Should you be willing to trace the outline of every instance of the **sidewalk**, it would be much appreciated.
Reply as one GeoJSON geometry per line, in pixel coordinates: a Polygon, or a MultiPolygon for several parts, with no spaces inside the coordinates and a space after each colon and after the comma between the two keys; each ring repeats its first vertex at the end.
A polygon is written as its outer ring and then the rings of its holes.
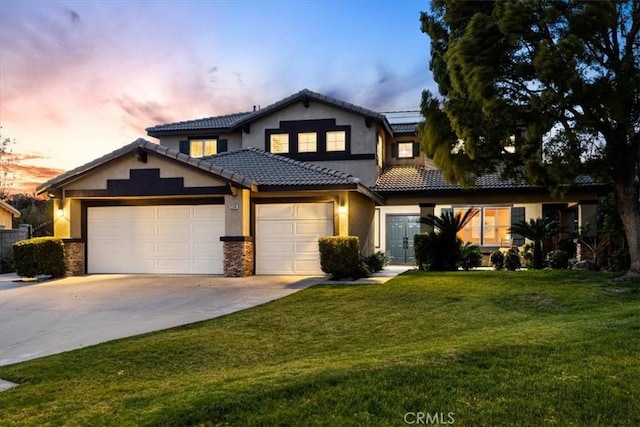
{"type": "Polygon", "coordinates": [[[399,275],[413,269],[413,267],[408,265],[387,265],[383,270],[373,274],[369,277],[363,278],[356,280],[329,280],[322,283],[337,284],[382,284],[399,275]]]}

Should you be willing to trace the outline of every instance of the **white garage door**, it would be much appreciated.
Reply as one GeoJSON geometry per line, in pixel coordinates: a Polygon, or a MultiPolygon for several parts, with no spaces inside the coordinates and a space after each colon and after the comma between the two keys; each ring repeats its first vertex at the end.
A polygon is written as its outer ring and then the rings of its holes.
{"type": "Polygon", "coordinates": [[[322,237],[334,235],[333,212],[333,205],[329,203],[303,203],[299,204],[262,204],[256,206],[256,274],[322,274],[319,258],[318,239],[322,237]]]}
{"type": "Polygon", "coordinates": [[[137,206],[93,207],[87,208],[87,231],[88,273],[142,273],[183,274],[223,274],[223,251],[220,236],[224,235],[224,205],[163,205],[161,206],[137,206]]]}

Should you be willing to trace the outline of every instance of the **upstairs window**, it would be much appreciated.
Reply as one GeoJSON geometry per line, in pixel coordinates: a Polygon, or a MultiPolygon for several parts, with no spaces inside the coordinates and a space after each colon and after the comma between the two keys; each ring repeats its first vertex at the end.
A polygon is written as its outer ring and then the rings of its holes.
{"type": "Polygon", "coordinates": [[[392,157],[400,159],[411,159],[416,158],[420,156],[420,144],[416,142],[398,142],[391,145],[392,151],[392,157]]]}
{"type": "Polygon", "coordinates": [[[194,157],[213,156],[214,154],[218,154],[218,139],[193,139],[189,141],[189,156],[194,157]]]}
{"type": "Polygon", "coordinates": [[[279,153],[289,153],[289,134],[271,134],[270,137],[270,152],[278,154],[279,153]]]}
{"type": "Polygon", "coordinates": [[[379,133],[377,137],[376,152],[376,161],[378,166],[381,167],[383,166],[383,141],[382,137],[379,133]]]}
{"type": "Polygon", "coordinates": [[[327,131],[326,134],[326,151],[346,151],[346,131],[327,131]]]}
{"type": "Polygon", "coordinates": [[[409,142],[406,142],[402,143],[398,143],[398,158],[413,158],[413,143],[409,142]]]}
{"type": "Polygon", "coordinates": [[[303,152],[317,152],[317,133],[313,132],[298,133],[298,152],[302,153],[303,152]]]}
{"type": "Polygon", "coordinates": [[[197,158],[216,155],[216,154],[227,151],[227,139],[207,138],[209,139],[193,139],[180,141],[180,152],[197,158]]]}

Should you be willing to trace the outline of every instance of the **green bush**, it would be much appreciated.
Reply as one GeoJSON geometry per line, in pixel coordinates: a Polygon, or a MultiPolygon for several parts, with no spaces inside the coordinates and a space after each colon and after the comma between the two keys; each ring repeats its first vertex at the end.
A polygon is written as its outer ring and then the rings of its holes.
{"type": "Polygon", "coordinates": [[[38,237],[17,242],[13,244],[14,263],[16,272],[20,277],[34,277],[40,275],[47,275],[55,278],[64,276],[66,268],[65,267],[64,246],[62,240],[51,237],[38,237]]]}
{"type": "Polygon", "coordinates": [[[356,236],[331,236],[319,238],[320,261],[322,271],[332,275],[333,280],[338,280],[349,277],[356,279],[366,276],[368,271],[367,267],[360,257],[359,246],[359,238],[356,236]]]}
{"type": "Polygon", "coordinates": [[[481,266],[483,258],[479,247],[469,242],[460,245],[460,259],[458,264],[463,270],[467,271],[473,268],[481,266]]]}
{"type": "Polygon", "coordinates": [[[371,272],[377,272],[382,270],[389,263],[389,259],[385,252],[378,251],[368,256],[363,258],[365,264],[371,272]]]}
{"type": "Polygon", "coordinates": [[[515,249],[509,249],[505,256],[505,260],[504,267],[508,270],[513,271],[517,270],[521,268],[521,264],[520,257],[518,253],[515,249]]]}
{"type": "Polygon", "coordinates": [[[456,237],[453,241],[449,236],[442,233],[430,232],[427,234],[416,234],[414,237],[414,250],[416,262],[421,270],[444,271],[456,271],[458,268],[458,263],[461,259],[461,252],[462,241],[456,237]]]}
{"type": "Polygon", "coordinates": [[[569,256],[567,252],[561,249],[557,249],[552,251],[547,254],[546,259],[547,264],[553,269],[567,269],[569,265],[569,256]]]}
{"type": "Polygon", "coordinates": [[[490,254],[490,263],[496,271],[497,270],[502,270],[504,267],[505,260],[505,256],[503,252],[499,250],[496,250],[490,254]]]}

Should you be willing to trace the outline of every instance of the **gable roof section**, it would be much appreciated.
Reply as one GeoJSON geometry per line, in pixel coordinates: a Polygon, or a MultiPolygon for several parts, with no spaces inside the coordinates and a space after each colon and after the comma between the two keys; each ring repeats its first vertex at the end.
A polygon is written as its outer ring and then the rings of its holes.
{"type": "Polygon", "coordinates": [[[211,173],[225,180],[242,187],[251,188],[255,183],[231,171],[223,169],[217,166],[198,158],[194,158],[179,152],[140,138],[135,141],[121,148],[83,165],[79,167],[68,171],[42,184],[36,188],[36,194],[41,194],[50,190],[58,188],[85,175],[98,167],[113,161],[125,155],[141,150],[148,153],[156,153],[166,158],[171,159],[201,170],[205,172],[211,173]]]}
{"type": "Polygon", "coordinates": [[[203,158],[194,158],[141,138],[136,141],[84,165],[64,173],[36,187],[36,194],[40,194],[58,189],[101,166],[127,155],[141,150],[147,153],[154,153],[214,175],[240,187],[255,190],[262,189],[288,189],[294,187],[304,190],[334,188],[356,189],[378,203],[382,202],[381,197],[362,184],[358,178],[349,174],[307,163],[301,162],[253,148],[242,149],[237,151],[222,153],[215,156],[203,158]]]}
{"type": "Polygon", "coordinates": [[[251,112],[237,113],[194,120],[184,121],[166,124],[150,127],[146,129],[148,136],[156,136],[175,134],[186,131],[218,130],[219,132],[226,131],[237,130],[251,123],[251,122],[297,102],[307,100],[311,100],[322,103],[372,119],[382,124],[389,133],[392,133],[392,129],[385,115],[341,100],[314,92],[307,89],[304,89],[298,92],[272,104],[256,111],[251,112]]]}
{"type": "Polygon", "coordinates": [[[14,217],[19,218],[21,215],[20,211],[19,211],[15,208],[6,202],[2,200],[0,200],[0,208],[1,208],[7,211],[13,215],[14,217]]]}
{"type": "Polygon", "coordinates": [[[230,114],[186,121],[183,121],[155,126],[146,128],[148,135],[153,136],[165,135],[176,132],[199,130],[212,130],[229,131],[233,123],[252,113],[248,112],[230,114]]]}
{"type": "MultiPolygon", "coordinates": [[[[484,175],[477,178],[473,187],[466,189],[457,184],[449,183],[445,178],[443,170],[431,169],[420,166],[393,166],[385,168],[379,177],[373,190],[382,193],[397,193],[453,191],[477,190],[496,191],[508,191],[539,190],[543,187],[536,187],[529,184],[524,181],[512,179],[505,180],[501,178],[499,172],[484,175]]],[[[593,178],[586,176],[579,176],[573,186],[580,187],[597,187],[598,183],[593,178]]]]}
{"type": "Polygon", "coordinates": [[[257,111],[250,113],[232,124],[233,129],[239,128],[259,118],[285,107],[300,101],[311,100],[322,103],[375,120],[383,124],[387,131],[391,134],[391,129],[385,115],[341,100],[314,92],[308,89],[304,89],[298,92],[257,111]]]}

